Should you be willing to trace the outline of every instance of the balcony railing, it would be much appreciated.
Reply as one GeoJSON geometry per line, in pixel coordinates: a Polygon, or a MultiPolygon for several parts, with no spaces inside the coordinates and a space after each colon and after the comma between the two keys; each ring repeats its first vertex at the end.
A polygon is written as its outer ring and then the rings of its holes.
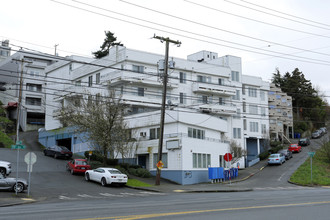
{"type": "Polygon", "coordinates": [[[236,95],[236,89],[225,85],[220,85],[205,83],[201,82],[197,82],[193,84],[193,92],[198,92],[202,93],[215,94],[225,96],[232,96],[236,95]]]}

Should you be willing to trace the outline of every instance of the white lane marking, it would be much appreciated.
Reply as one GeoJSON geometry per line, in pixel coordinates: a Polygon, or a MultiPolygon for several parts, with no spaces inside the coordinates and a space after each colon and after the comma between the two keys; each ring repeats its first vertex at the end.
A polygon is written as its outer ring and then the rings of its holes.
{"type": "Polygon", "coordinates": [[[62,196],[59,196],[59,199],[66,200],[75,200],[75,198],[64,196],[60,195],[62,196]]]}
{"type": "Polygon", "coordinates": [[[123,195],[119,195],[107,193],[98,193],[102,196],[111,197],[125,197],[123,195]]]}
{"type": "Polygon", "coordinates": [[[89,198],[101,198],[97,196],[94,196],[86,194],[77,194],[78,197],[89,198]]]}

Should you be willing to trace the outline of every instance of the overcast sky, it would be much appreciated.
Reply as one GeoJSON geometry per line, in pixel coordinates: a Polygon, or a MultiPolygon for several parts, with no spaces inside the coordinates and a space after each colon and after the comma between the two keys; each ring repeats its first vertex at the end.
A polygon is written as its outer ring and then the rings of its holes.
{"type": "Polygon", "coordinates": [[[60,56],[74,55],[91,56],[92,51],[98,50],[104,39],[104,31],[111,31],[127,48],[141,50],[164,55],[165,45],[158,40],[152,38],[154,34],[183,42],[181,47],[170,46],[170,56],[184,58],[188,55],[203,50],[215,52],[220,56],[231,55],[242,57],[243,74],[263,77],[265,81],[270,81],[276,68],[283,74],[298,68],[305,74],[306,79],[311,80],[312,84],[323,92],[326,96],[330,96],[329,78],[330,62],[330,1],[322,0],[197,0],[169,0],[165,1],[155,0],[55,0],[2,0],[0,8],[0,40],[9,39],[13,50],[17,50],[19,46],[47,53],[54,54],[54,45],[58,44],[57,51],[60,56]]]}

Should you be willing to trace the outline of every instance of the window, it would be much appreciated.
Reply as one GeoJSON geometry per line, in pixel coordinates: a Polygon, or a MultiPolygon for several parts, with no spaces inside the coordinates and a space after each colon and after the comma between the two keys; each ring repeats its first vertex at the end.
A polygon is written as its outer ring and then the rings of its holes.
{"type": "Polygon", "coordinates": [[[206,168],[210,166],[211,164],[211,155],[209,154],[193,153],[193,168],[206,168]]]}
{"type": "Polygon", "coordinates": [[[93,80],[93,76],[89,76],[88,79],[88,87],[92,87],[93,80]]]}
{"type": "Polygon", "coordinates": [[[220,78],[218,78],[218,84],[220,85],[224,85],[224,79],[220,78]]]}
{"type": "Polygon", "coordinates": [[[247,120],[245,118],[243,121],[243,129],[246,130],[247,130],[247,120]]]}
{"type": "Polygon", "coordinates": [[[264,91],[260,91],[260,97],[261,101],[265,101],[265,92],[264,91]]]}
{"type": "MultiPolygon", "coordinates": [[[[168,168],[168,160],[167,153],[162,153],[162,161],[164,165],[163,168],[168,168]]],[[[158,154],[156,153],[154,154],[153,155],[153,168],[157,168],[156,165],[158,162],[158,154]]]]}
{"type": "Polygon", "coordinates": [[[258,132],[258,122],[250,122],[250,132],[258,132]]]}
{"type": "Polygon", "coordinates": [[[238,108],[237,110],[237,114],[232,117],[235,119],[240,119],[241,117],[241,109],[238,108]]]}
{"type": "Polygon", "coordinates": [[[34,70],[30,70],[29,72],[31,76],[36,77],[40,76],[39,75],[39,71],[34,70]]]}
{"type": "Polygon", "coordinates": [[[192,128],[189,127],[188,130],[188,137],[190,137],[198,139],[205,139],[205,131],[203,130],[192,128]]]}
{"type": "Polygon", "coordinates": [[[242,95],[245,95],[246,86],[244,85],[242,85],[242,95]]]}
{"type": "Polygon", "coordinates": [[[100,104],[101,99],[101,95],[102,94],[98,93],[96,95],[96,103],[99,104],[100,104]]]}
{"type": "Polygon", "coordinates": [[[246,112],[246,102],[243,102],[243,112],[246,112]]]}
{"type": "Polygon", "coordinates": [[[160,133],[160,128],[153,128],[149,130],[149,137],[150,135],[149,139],[151,140],[155,139],[159,139],[160,133]]]}
{"type": "Polygon", "coordinates": [[[184,93],[180,93],[180,104],[186,104],[186,94],[184,93]]]}
{"type": "Polygon", "coordinates": [[[144,66],[133,65],[132,69],[134,72],[143,73],[144,73],[144,66]]]}
{"type": "Polygon", "coordinates": [[[236,81],[239,82],[240,81],[239,76],[239,72],[235,71],[232,71],[231,73],[231,77],[232,81],[236,81]]]}
{"type": "Polygon", "coordinates": [[[279,100],[281,99],[281,95],[276,95],[276,99],[279,100]]]}
{"type": "Polygon", "coordinates": [[[26,105],[30,105],[41,106],[41,98],[38,98],[26,97],[26,105]]]}
{"type": "Polygon", "coordinates": [[[264,107],[259,108],[261,109],[261,116],[266,116],[266,108],[264,107]]]}
{"type": "Polygon", "coordinates": [[[258,106],[256,105],[250,105],[249,108],[249,113],[252,114],[258,114],[258,106]]]}
{"type": "Polygon", "coordinates": [[[225,98],[219,97],[219,105],[224,105],[225,104],[224,99],[225,98]]]}
{"type": "Polygon", "coordinates": [[[249,97],[257,97],[257,90],[258,89],[249,87],[248,89],[248,93],[249,97]]]}
{"type": "Polygon", "coordinates": [[[205,83],[208,82],[206,83],[211,83],[211,77],[201,76],[203,75],[197,75],[197,82],[201,82],[205,83]]]}
{"type": "Polygon", "coordinates": [[[75,83],[76,86],[81,86],[81,80],[77,80],[75,83]]]}
{"type": "Polygon", "coordinates": [[[240,90],[236,90],[236,95],[231,98],[234,100],[240,100],[240,90]]]}
{"type": "Polygon", "coordinates": [[[180,72],[180,83],[186,83],[186,73],[182,72],[180,72]]]}
{"type": "Polygon", "coordinates": [[[100,84],[100,73],[97,73],[96,76],[96,84],[100,84]]]}
{"type": "Polygon", "coordinates": [[[208,96],[202,96],[202,102],[203,104],[207,104],[208,102],[208,96]]]}
{"type": "Polygon", "coordinates": [[[138,96],[144,96],[144,88],[139,87],[138,90],[138,96]]]}
{"type": "Polygon", "coordinates": [[[240,139],[241,137],[241,128],[233,128],[233,138],[236,139],[240,139]]]}
{"type": "Polygon", "coordinates": [[[28,83],[26,85],[26,90],[30,91],[34,91],[41,92],[42,88],[42,85],[28,83]]]}
{"type": "Polygon", "coordinates": [[[262,134],[266,134],[266,124],[261,124],[261,130],[262,134]]]}
{"type": "Polygon", "coordinates": [[[275,95],[275,92],[273,91],[269,91],[269,95],[275,95]]]}

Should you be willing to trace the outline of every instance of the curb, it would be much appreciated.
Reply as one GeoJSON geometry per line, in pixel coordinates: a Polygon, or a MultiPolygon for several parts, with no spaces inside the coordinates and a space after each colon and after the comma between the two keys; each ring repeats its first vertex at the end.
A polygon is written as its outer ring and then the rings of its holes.
{"type": "MultiPolygon", "coordinates": [[[[28,204],[36,202],[37,200],[32,199],[28,198],[20,198],[20,200],[18,201],[14,201],[10,203],[10,202],[5,204],[1,204],[1,201],[0,203],[0,207],[6,207],[18,205],[28,204]]],[[[10,198],[6,198],[5,200],[7,201],[8,199],[12,199],[10,198]]]]}

